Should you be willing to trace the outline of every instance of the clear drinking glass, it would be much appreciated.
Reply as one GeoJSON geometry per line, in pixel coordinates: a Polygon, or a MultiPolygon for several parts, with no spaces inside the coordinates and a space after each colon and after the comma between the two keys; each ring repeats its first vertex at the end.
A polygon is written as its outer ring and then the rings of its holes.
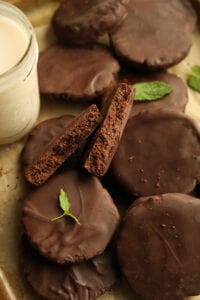
{"type": "MultiPolygon", "coordinates": [[[[37,69],[38,55],[39,53],[37,41],[35,36],[33,28],[27,17],[19,9],[12,5],[3,1],[0,1],[0,18],[6,18],[10,20],[23,31],[28,40],[27,44],[27,48],[24,54],[17,63],[4,73],[0,74],[0,144],[5,144],[14,142],[22,137],[27,133],[28,133],[35,123],[38,117],[40,105],[38,84],[37,69]]],[[[16,51],[14,45],[12,51],[16,51]]],[[[0,35],[0,43],[2,42],[0,35]]]]}

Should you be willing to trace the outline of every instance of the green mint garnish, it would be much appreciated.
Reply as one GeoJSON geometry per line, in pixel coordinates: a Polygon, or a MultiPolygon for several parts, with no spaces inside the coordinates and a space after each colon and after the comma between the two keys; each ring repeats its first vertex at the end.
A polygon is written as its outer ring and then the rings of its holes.
{"type": "Polygon", "coordinates": [[[192,67],[187,79],[188,81],[188,85],[193,89],[198,92],[200,92],[200,66],[196,65],[192,67]]]}
{"type": "Polygon", "coordinates": [[[68,198],[66,193],[62,188],[60,191],[59,197],[59,201],[60,207],[63,211],[64,213],[61,215],[55,218],[51,219],[51,221],[55,221],[61,218],[66,216],[71,218],[76,223],[80,225],[80,223],[77,217],[74,216],[70,211],[70,206],[71,206],[68,198]]]}
{"type": "Polygon", "coordinates": [[[149,101],[156,100],[172,92],[173,88],[169,85],[163,82],[159,81],[154,81],[152,82],[143,82],[134,84],[134,89],[135,87],[136,93],[134,99],[134,101],[149,101]]]}

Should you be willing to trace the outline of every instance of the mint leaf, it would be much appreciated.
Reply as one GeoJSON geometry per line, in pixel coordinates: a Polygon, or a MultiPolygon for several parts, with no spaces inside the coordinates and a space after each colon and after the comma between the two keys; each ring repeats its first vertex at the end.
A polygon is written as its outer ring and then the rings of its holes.
{"type": "Polygon", "coordinates": [[[60,207],[63,211],[64,213],[61,215],[55,218],[51,219],[51,221],[55,221],[65,216],[69,217],[74,220],[74,222],[80,225],[80,223],[77,217],[74,216],[70,211],[71,204],[70,203],[66,193],[62,188],[60,191],[59,197],[59,201],[60,207]]]}
{"type": "Polygon", "coordinates": [[[190,73],[188,75],[188,85],[193,89],[198,92],[200,92],[200,66],[196,65],[192,67],[190,73]]]}
{"type": "Polygon", "coordinates": [[[66,194],[62,188],[60,191],[59,197],[59,201],[61,209],[65,212],[68,212],[70,210],[70,206],[71,206],[68,198],[66,194]]]}
{"type": "Polygon", "coordinates": [[[134,101],[149,101],[156,100],[172,92],[173,88],[169,85],[163,82],[159,81],[153,81],[151,82],[143,82],[134,84],[134,88],[136,89],[136,93],[134,99],[134,101]]]}

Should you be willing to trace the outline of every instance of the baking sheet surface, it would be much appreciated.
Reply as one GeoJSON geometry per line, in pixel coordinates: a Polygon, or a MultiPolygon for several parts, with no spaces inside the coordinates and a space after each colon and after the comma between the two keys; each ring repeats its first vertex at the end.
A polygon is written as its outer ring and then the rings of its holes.
{"type": "MultiPolygon", "coordinates": [[[[40,300],[37,296],[33,294],[23,279],[19,270],[19,248],[21,232],[22,232],[20,220],[22,203],[23,198],[29,190],[23,179],[20,166],[20,153],[24,145],[25,139],[8,146],[0,147],[0,300],[40,300]]],[[[18,0],[11,0],[24,9],[36,28],[36,32],[39,44],[41,50],[45,48],[55,40],[48,25],[51,16],[57,5],[57,1],[40,1],[34,0],[34,5],[39,8],[33,10],[32,1],[28,0],[22,3],[18,0]]],[[[41,99],[41,110],[38,122],[56,116],[67,114],[77,114],[85,107],[80,105],[74,107],[63,101],[59,102],[49,101],[45,99],[41,99]]],[[[200,65],[200,31],[198,28],[194,34],[194,42],[191,50],[186,59],[176,66],[169,70],[178,75],[186,82],[186,76],[191,66],[198,64],[200,65]]],[[[105,300],[138,300],[133,294],[125,282],[119,281],[111,292],[106,294],[98,299],[105,300]]],[[[185,112],[189,115],[200,125],[200,94],[188,88],[189,98],[189,102],[185,112]]],[[[200,300],[200,296],[188,298],[189,299],[200,300]]]]}

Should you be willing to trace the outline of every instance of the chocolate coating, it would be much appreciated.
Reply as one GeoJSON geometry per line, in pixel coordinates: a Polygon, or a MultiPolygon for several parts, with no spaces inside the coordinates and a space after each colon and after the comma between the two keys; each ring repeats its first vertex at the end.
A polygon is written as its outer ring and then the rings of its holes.
{"type": "Polygon", "coordinates": [[[126,6],[129,0],[80,0],[75,0],[71,1],[69,0],[62,3],[55,13],[52,20],[52,24],[55,33],[58,39],[61,43],[68,44],[85,44],[97,40],[101,36],[109,32],[113,31],[116,27],[120,25],[125,18],[127,14],[127,8],[126,6]]]}
{"type": "Polygon", "coordinates": [[[25,167],[33,162],[34,159],[55,136],[61,132],[65,125],[71,122],[74,117],[74,116],[69,115],[65,115],[60,117],[46,120],[40,123],[32,129],[27,140],[22,152],[21,158],[23,166],[25,167]]]}
{"type": "Polygon", "coordinates": [[[97,44],[83,47],[65,47],[55,44],[40,54],[38,67],[40,92],[45,95],[54,98],[62,98],[66,99],[69,98],[74,100],[90,101],[99,96],[100,95],[115,82],[115,76],[118,72],[120,68],[118,62],[112,55],[108,48],[102,45],[97,44]]]}
{"type": "Polygon", "coordinates": [[[100,182],[96,177],[77,171],[68,171],[53,177],[42,186],[30,193],[25,199],[23,209],[23,222],[25,231],[31,242],[39,251],[44,256],[60,264],[68,262],[77,262],[89,259],[103,252],[107,245],[110,241],[119,222],[119,216],[118,211],[108,193],[103,187],[100,182]],[[51,219],[63,214],[59,208],[59,202],[58,198],[61,188],[66,192],[71,204],[71,212],[79,219],[80,225],[73,222],[68,217],[64,217],[56,221],[51,221],[51,219]]]}
{"type": "Polygon", "coordinates": [[[111,93],[108,96],[106,103],[109,106],[105,108],[106,111],[104,119],[100,127],[96,132],[86,153],[84,158],[83,167],[90,173],[97,176],[103,176],[107,171],[118,146],[120,140],[127,122],[131,109],[134,97],[134,91],[130,86],[125,83],[121,83],[112,89],[111,93]]]}
{"type": "Polygon", "coordinates": [[[192,37],[191,30],[186,22],[178,11],[171,6],[157,1],[137,1],[131,0],[128,6],[128,15],[124,22],[114,33],[110,35],[112,44],[115,50],[117,55],[129,63],[134,66],[151,69],[161,69],[166,68],[175,64],[182,60],[187,54],[192,44],[192,37]]]}
{"type": "Polygon", "coordinates": [[[134,84],[138,82],[159,81],[165,82],[170,85],[174,89],[171,93],[165,96],[160,99],[153,101],[135,101],[130,114],[130,117],[135,115],[146,110],[164,109],[165,108],[174,110],[178,112],[184,112],[188,101],[188,97],[187,88],[184,82],[176,75],[165,72],[158,72],[144,75],[131,72],[132,71],[124,70],[119,77],[119,81],[128,83],[129,84],[134,84]]]}
{"type": "Polygon", "coordinates": [[[57,134],[44,148],[34,159],[32,163],[25,168],[24,173],[27,180],[32,184],[37,186],[42,184],[51,176],[57,171],[59,167],[77,151],[86,141],[89,136],[90,136],[100,123],[102,119],[101,113],[95,104],[91,104],[86,110],[84,110],[81,114],[74,118],[71,122],[66,124],[62,130],[62,131],[57,134]]]}
{"type": "Polygon", "coordinates": [[[191,196],[182,194],[166,194],[156,196],[140,198],[134,202],[127,212],[120,228],[117,244],[117,251],[120,264],[125,275],[133,289],[145,300],[167,300],[171,299],[176,300],[183,300],[187,296],[192,296],[200,294],[200,254],[199,256],[200,242],[199,236],[200,228],[200,200],[191,196]]]}
{"type": "Polygon", "coordinates": [[[177,10],[183,17],[186,22],[187,20],[187,22],[190,27],[191,31],[194,31],[197,24],[197,15],[191,3],[190,4],[190,0],[167,0],[169,1],[163,0],[132,0],[132,2],[143,2],[147,1],[151,2],[156,1],[154,2],[159,2],[162,4],[163,8],[165,7],[164,4],[170,5],[171,6],[177,10]]]}
{"type": "Polygon", "coordinates": [[[183,16],[183,17],[188,23],[192,31],[194,31],[197,24],[197,15],[190,2],[191,1],[185,0],[175,0],[167,1],[167,2],[164,0],[159,0],[157,1],[162,1],[163,3],[167,3],[171,5],[179,11],[183,16]]]}
{"type": "Polygon", "coordinates": [[[160,194],[170,192],[191,193],[199,181],[200,183],[200,132],[190,119],[183,114],[174,112],[169,110],[159,110],[150,112],[146,111],[129,119],[120,143],[111,165],[111,170],[114,177],[131,195],[142,196],[160,194]]]}
{"type": "Polygon", "coordinates": [[[51,263],[39,255],[29,244],[25,238],[22,245],[22,269],[25,276],[35,292],[45,299],[60,300],[74,300],[78,299],[85,300],[93,300],[103,294],[110,289],[117,279],[118,275],[116,270],[115,261],[113,257],[113,251],[109,249],[104,253],[86,262],[62,266],[51,263]]]}

